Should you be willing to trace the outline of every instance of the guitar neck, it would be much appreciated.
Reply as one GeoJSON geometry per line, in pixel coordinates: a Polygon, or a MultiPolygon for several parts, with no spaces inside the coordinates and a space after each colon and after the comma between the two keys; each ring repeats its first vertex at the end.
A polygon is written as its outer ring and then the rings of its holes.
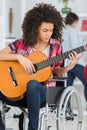
{"type": "Polygon", "coordinates": [[[69,52],[70,54],[73,50],[74,51],[78,54],[84,51],[85,51],[85,50],[84,46],[80,46],[80,47],[74,49],[59,55],[52,57],[40,62],[35,64],[36,69],[39,70],[44,68],[48,66],[50,66],[56,63],[65,59],[69,58],[69,52]]]}

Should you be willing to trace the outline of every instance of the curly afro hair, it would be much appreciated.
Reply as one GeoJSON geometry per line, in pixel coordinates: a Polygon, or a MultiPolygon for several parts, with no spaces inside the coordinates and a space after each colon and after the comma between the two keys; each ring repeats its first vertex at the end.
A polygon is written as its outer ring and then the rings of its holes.
{"type": "Polygon", "coordinates": [[[64,26],[63,22],[64,24],[64,22],[62,17],[59,11],[57,11],[57,9],[53,6],[50,4],[39,3],[38,5],[37,3],[35,7],[34,7],[25,14],[25,16],[24,20],[22,24],[23,35],[24,41],[25,39],[26,44],[33,46],[34,46],[36,42],[37,32],[38,34],[38,29],[42,22],[46,22],[55,24],[54,25],[54,28],[52,36],[52,38],[59,39],[61,39],[62,34],[62,30],[64,26]]]}

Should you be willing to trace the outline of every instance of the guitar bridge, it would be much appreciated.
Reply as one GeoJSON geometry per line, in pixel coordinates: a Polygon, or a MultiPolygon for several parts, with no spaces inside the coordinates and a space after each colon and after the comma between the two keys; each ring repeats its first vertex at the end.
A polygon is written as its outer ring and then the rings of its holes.
{"type": "Polygon", "coordinates": [[[13,84],[15,87],[18,86],[18,83],[17,83],[15,75],[13,71],[12,67],[8,67],[8,70],[13,83],[13,84]]]}

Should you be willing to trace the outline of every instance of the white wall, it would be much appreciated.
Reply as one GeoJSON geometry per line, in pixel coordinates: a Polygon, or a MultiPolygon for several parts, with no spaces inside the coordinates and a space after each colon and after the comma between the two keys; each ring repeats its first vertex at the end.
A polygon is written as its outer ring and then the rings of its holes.
{"type": "MultiPolygon", "coordinates": [[[[17,0],[19,1],[15,0],[5,0],[6,2],[6,11],[5,9],[6,15],[6,22],[5,20],[6,26],[6,36],[8,36],[8,18],[9,8],[12,7],[13,9],[13,36],[18,37],[16,36],[20,36],[21,28],[21,24],[24,16],[26,12],[35,6],[36,3],[44,2],[45,3],[50,3],[56,7],[60,12],[61,10],[61,9],[63,6],[62,2],[59,2],[59,0],[17,0]]],[[[87,13],[87,7],[86,9],[87,1],[87,0],[80,0],[76,1],[78,0],[73,0],[73,2],[71,1],[69,2],[69,6],[73,9],[71,10],[77,13],[87,13]]]]}
{"type": "Polygon", "coordinates": [[[4,0],[2,0],[4,1],[0,0],[0,50],[4,47],[4,43],[5,31],[5,21],[3,15],[4,17],[4,13],[5,5],[4,0]]]}
{"type": "MultiPolygon", "coordinates": [[[[60,0],[0,0],[0,17],[2,20],[2,17],[4,21],[3,24],[4,24],[3,28],[2,28],[1,19],[0,21],[0,29],[1,27],[2,29],[0,33],[1,34],[6,37],[10,36],[9,35],[8,30],[8,20],[9,8],[12,7],[13,11],[13,30],[12,28],[13,35],[12,33],[13,37],[17,37],[17,39],[20,35],[21,37],[21,26],[23,19],[24,16],[26,12],[32,8],[34,6],[35,6],[36,3],[40,3],[42,2],[47,3],[51,4],[50,3],[56,7],[60,12],[62,7],[63,7],[63,3],[61,2],[58,1],[60,0]],[[3,10],[2,1],[5,1],[5,7],[3,10]],[[2,14],[2,12],[4,12],[3,15],[5,16],[1,16],[2,14]],[[4,32],[5,33],[4,35],[2,33],[4,32]],[[5,27],[5,32],[4,30],[5,27]]],[[[72,9],[72,11],[78,14],[82,13],[86,13],[87,15],[87,9],[86,4],[87,6],[87,0],[73,0],[73,2],[71,1],[70,0],[69,5],[72,9]]],[[[3,46],[4,45],[0,45],[0,46],[0,48],[2,48],[1,46],[3,46]]]]}
{"type": "Polygon", "coordinates": [[[17,0],[7,0],[9,1],[5,0],[6,4],[5,2],[6,6],[5,11],[5,18],[6,30],[5,34],[6,32],[5,36],[8,37],[9,35],[8,30],[9,32],[9,9],[12,8],[13,12],[12,10],[13,14],[13,24],[12,28],[13,36],[16,37],[20,35],[20,31],[21,31],[20,27],[21,23],[21,7],[20,3],[21,5],[21,0],[15,1],[17,0]]]}
{"type": "MultiPolygon", "coordinates": [[[[86,7],[87,3],[87,0],[73,0],[69,2],[69,6],[73,9],[71,10],[78,13],[87,13],[87,5],[86,7]]],[[[27,3],[26,6],[26,10],[31,9],[35,4],[36,3],[44,2],[47,3],[52,3],[58,10],[62,10],[61,9],[63,6],[62,2],[58,2],[61,0],[32,0],[32,3],[31,0],[25,0],[25,3],[27,3]],[[28,5],[28,3],[29,3],[29,4],[28,5]]]]}

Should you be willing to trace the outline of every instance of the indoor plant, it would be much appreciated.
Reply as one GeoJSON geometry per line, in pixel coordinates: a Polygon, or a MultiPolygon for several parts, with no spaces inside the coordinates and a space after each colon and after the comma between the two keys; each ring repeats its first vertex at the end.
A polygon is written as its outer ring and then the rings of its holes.
{"type": "Polygon", "coordinates": [[[68,6],[69,2],[70,1],[74,1],[72,0],[61,0],[59,1],[63,2],[64,7],[62,8],[62,12],[63,14],[67,14],[67,13],[71,12],[71,8],[68,6]]]}

